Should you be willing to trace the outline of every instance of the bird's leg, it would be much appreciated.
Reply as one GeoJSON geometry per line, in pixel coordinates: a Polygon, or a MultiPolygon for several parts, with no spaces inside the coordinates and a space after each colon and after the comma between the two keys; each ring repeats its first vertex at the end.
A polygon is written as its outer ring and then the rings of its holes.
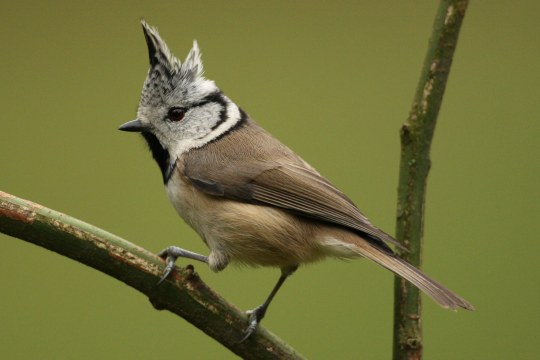
{"type": "Polygon", "coordinates": [[[243,338],[240,342],[241,343],[250,337],[256,329],[261,320],[264,318],[266,311],[272,300],[283,284],[288,277],[295,272],[299,265],[295,265],[287,268],[282,268],[280,277],[267,298],[264,303],[254,309],[246,312],[249,316],[249,324],[244,332],[245,336],[243,338]]]}
{"type": "Polygon", "coordinates": [[[166,260],[166,267],[162,276],[158,283],[158,285],[162,283],[168,276],[174,267],[174,264],[178,257],[182,257],[199,261],[203,262],[208,264],[208,257],[203,255],[186,250],[175,246],[171,246],[156,254],[160,257],[166,260]]]}

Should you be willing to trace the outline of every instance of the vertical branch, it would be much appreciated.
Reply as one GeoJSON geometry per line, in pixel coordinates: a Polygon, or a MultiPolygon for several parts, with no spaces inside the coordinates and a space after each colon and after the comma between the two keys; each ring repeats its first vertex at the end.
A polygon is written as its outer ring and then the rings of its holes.
{"type": "MultiPolygon", "coordinates": [[[[455,50],[462,21],[468,4],[468,0],[441,0],[420,78],[410,113],[400,131],[401,145],[400,173],[399,177],[397,215],[396,238],[409,250],[402,257],[417,267],[421,266],[422,252],[423,223],[427,177],[430,167],[429,153],[437,118],[455,50]]],[[[393,359],[422,359],[422,346],[421,300],[418,289],[397,276],[395,282],[394,327],[394,338],[393,359]]]]}

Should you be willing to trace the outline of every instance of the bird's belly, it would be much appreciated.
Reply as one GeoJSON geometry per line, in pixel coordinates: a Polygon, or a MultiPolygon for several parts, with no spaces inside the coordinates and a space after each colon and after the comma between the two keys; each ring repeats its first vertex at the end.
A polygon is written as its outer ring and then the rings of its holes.
{"type": "Polygon", "coordinates": [[[205,221],[206,223],[204,214],[207,203],[206,199],[200,196],[199,192],[191,186],[183,181],[180,177],[172,176],[166,187],[167,194],[171,203],[177,212],[187,224],[191,226],[206,242],[203,235],[199,230],[204,229],[205,221]]]}
{"type": "Polygon", "coordinates": [[[249,204],[207,195],[177,179],[171,180],[167,189],[170,200],[178,213],[203,239],[213,253],[225,256],[227,259],[254,266],[269,266],[284,267],[318,260],[325,256],[324,250],[317,241],[317,228],[312,222],[300,218],[283,210],[266,206],[249,204]]]}

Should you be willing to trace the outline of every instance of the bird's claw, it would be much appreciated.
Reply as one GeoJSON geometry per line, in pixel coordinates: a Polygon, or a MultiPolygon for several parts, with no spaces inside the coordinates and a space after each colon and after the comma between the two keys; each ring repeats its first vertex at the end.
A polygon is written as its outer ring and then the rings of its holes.
{"type": "Polygon", "coordinates": [[[241,343],[246,340],[254,333],[265,314],[266,310],[265,306],[262,305],[254,309],[246,311],[246,313],[249,317],[248,318],[248,326],[244,332],[244,337],[238,342],[241,343]]]}
{"type": "Polygon", "coordinates": [[[157,254],[159,257],[164,258],[166,262],[166,266],[164,270],[163,274],[157,284],[158,285],[159,285],[169,276],[173,269],[178,256],[176,256],[169,251],[170,247],[157,254]]]}

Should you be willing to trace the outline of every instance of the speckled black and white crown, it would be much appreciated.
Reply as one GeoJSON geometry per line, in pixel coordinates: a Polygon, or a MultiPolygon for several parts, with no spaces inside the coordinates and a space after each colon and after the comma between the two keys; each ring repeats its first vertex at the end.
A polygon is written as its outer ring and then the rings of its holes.
{"type": "Polygon", "coordinates": [[[143,20],[141,22],[148,49],[150,68],[142,90],[141,103],[142,106],[163,102],[166,98],[178,95],[187,101],[191,98],[195,99],[200,97],[201,94],[217,90],[217,88],[214,82],[203,77],[203,73],[204,69],[199,48],[196,41],[193,42],[193,46],[183,63],[172,54],[167,45],[160,36],[156,28],[149,25],[143,20]]]}

